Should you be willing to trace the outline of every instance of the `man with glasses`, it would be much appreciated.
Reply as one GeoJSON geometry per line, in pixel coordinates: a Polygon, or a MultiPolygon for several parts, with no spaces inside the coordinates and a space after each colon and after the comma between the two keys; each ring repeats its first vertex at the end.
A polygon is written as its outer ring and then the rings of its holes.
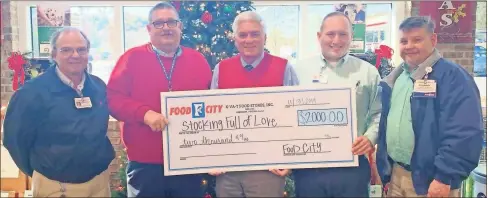
{"type": "Polygon", "coordinates": [[[164,196],[183,197],[203,197],[201,186],[202,175],[164,176],[163,165],[162,131],[168,123],[167,119],[161,113],[161,105],[160,92],[203,90],[209,89],[212,73],[209,65],[204,56],[196,50],[181,46],[182,26],[177,11],[170,3],[163,2],[157,4],[150,10],[147,28],[150,36],[150,43],[135,47],[129,50],[121,56],[116,65],[109,80],[107,91],[109,108],[112,115],[124,124],[122,131],[123,142],[126,148],[129,162],[127,167],[128,197],[160,197],[164,196]]]}
{"type": "Polygon", "coordinates": [[[109,113],[106,101],[106,85],[101,79],[86,72],[90,43],[85,34],[76,28],[66,27],[54,33],[51,40],[51,57],[56,66],[50,68],[42,75],[28,82],[14,93],[9,103],[4,124],[4,143],[16,164],[22,172],[32,177],[33,197],[110,197],[110,174],[107,169],[114,157],[114,150],[106,134],[108,125],[109,113]]]}

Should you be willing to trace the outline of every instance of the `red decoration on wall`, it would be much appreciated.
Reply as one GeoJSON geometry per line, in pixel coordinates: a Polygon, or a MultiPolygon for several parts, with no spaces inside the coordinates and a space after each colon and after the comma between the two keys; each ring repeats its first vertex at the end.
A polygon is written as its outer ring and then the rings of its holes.
{"type": "Polygon", "coordinates": [[[211,22],[213,18],[211,14],[207,11],[206,11],[202,14],[201,18],[202,22],[206,24],[212,23],[211,22]]]}
{"type": "Polygon", "coordinates": [[[19,88],[19,84],[23,86],[25,77],[24,70],[24,65],[26,62],[24,58],[20,52],[12,52],[10,58],[9,56],[7,60],[9,64],[8,66],[9,68],[10,69],[14,71],[12,82],[13,90],[15,91],[19,88]]]}
{"type": "Polygon", "coordinates": [[[385,45],[380,45],[378,50],[377,48],[375,51],[376,57],[376,65],[375,63],[376,68],[379,68],[381,64],[381,61],[383,58],[390,59],[392,58],[393,52],[394,50],[391,48],[385,45]]]}
{"type": "Polygon", "coordinates": [[[430,16],[435,22],[435,33],[437,33],[439,43],[474,43],[473,28],[473,21],[476,19],[472,16],[474,11],[475,13],[476,1],[419,1],[419,16],[430,16]]]}

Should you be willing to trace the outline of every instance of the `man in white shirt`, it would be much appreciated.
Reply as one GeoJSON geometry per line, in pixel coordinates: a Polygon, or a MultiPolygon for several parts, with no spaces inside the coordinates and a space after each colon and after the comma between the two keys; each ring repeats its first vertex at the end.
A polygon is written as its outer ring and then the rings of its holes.
{"type": "Polygon", "coordinates": [[[294,170],[296,190],[297,196],[312,197],[369,197],[369,191],[368,189],[371,173],[370,167],[365,155],[374,151],[374,146],[376,142],[378,134],[378,124],[380,116],[381,106],[378,87],[380,80],[380,76],[376,68],[367,62],[348,54],[353,35],[352,24],[348,17],[340,12],[334,12],[325,16],[317,36],[321,47],[321,55],[312,57],[301,61],[297,64],[297,72],[301,86],[315,83],[345,85],[351,85],[356,86],[356,105],[358,138],[353,143],[351,151],[353,155],[359,155],[359,167],[330,168],[302,169],[294,170]]]}

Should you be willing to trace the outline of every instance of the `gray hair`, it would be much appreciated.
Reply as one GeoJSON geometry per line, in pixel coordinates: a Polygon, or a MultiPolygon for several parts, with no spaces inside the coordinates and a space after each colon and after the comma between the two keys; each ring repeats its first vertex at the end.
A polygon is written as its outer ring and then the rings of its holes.
{"type": "Polygon", "coordinates": [[[424,28],[430,33],[434,33],[435,27],[435,25],[433,21],[430,17],[431,16],[413,16],[407,18],[400,24],[399,29],[399,30],[404,31],[408,31],[414,28],[424,28]]]}
{"type": "Polygon", "coordinates": [[[152,15],[156,10],[167,9],[173,10],[176,14],[178,20],[179,18],[179,14],[175,7],[170,3],[168,2],[161,2],[152,7],[149,13],[148,18],[148,22],[151,23],[152,21],[152,15]]]}
{"type": "Polygon", "coordinates": [[[245,21],[251,21],[260,23],[261,26],[264,33],[266,33],[266,26],[263,19],[262,18],[259,14],[253,11],[246,11],[237,15],[232,25],[232,29],[234,34],[236,34],[237,33],[239,24],[245,21]]]}
{"type": "Polygon", "coordinates": [[[335,16],[342,16],[346,18],[348,22],[350,27],[351,33],[352,35],[352,23],[348,16],[343,13],[344,12],[335,11],[333,12],[332,12],[326,15],[323,19],[320,27],[320,30],[321,32],[324,26],[324,22],[329,18],[335,16]]]}
{"type": "Polygon", "coordinates": [[[51,55],[51,59],[56,49],[56,48],[57,41],[62,32],[79,32],[86,41],[87,45],[87,49],[90,50],[90,42],[88,38],[85,33],[78,28],[69,26],[65,27],[64,27],[58,30],[51,35],[50,41],[50,45],[51,49],[50,48],[51,55]]]}

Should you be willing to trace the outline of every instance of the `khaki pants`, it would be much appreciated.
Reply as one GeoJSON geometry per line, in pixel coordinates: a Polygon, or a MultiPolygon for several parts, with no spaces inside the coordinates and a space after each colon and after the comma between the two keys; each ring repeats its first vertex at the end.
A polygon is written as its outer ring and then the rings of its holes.
{"type": "Polygon", "coordinates": [[[68,183],[61,183],[47,178],[38,172],[34,171],[32,178],[33,196],[36,197],[61,197],[63,194],[67,197],[109,197],[111,196],[109,183],[110,177],[108,170],[106,170],[100,174],[96,176],[88,182],[76,184],[68,183]],[[64,187],[64,194],[62,191],[62,187],[64,187]]]}
{"type": "MultiPolygon", "coordinates": [[[[426,197],[426,195],[417,195],[413,186],[412,178],[411,176],[411,172],[406,170],[402,167],[397,164],[394,164],[392,172],[391,180],[389,184],[388,190],[387,197],[426,197]]],[[[449,197],[460,197],[460,194],[459,189],[450,190],[449,197]]]]}
{"type": "Polygon", "coordinates": [[[278,176],[267,170],[259,170],[255,171],[245,171],[231,172],[225,173],[216,177],[216,185],[215,190],[218,198],[219,197],[283,197],[283,195],[285,184],[285,177],[278,176]]]}

